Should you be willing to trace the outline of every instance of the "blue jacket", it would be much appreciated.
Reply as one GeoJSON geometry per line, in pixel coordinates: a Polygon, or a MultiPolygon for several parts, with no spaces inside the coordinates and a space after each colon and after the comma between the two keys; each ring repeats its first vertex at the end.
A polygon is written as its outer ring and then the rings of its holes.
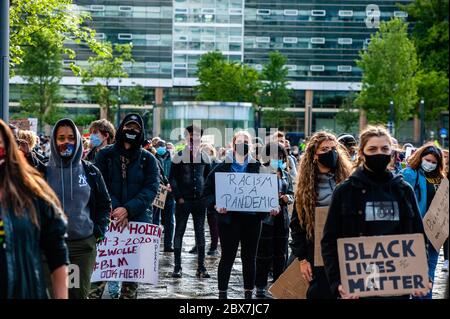
{"type": "Polygon", "coordinates": [[[415,170],[410,167],[408,167],[401,171],[405,181],[410,184],[413,188],[417,199],[422,219],[426,213],[427,209],[427,190],[426,179],[424,174],[423,169],[415,170]]]}

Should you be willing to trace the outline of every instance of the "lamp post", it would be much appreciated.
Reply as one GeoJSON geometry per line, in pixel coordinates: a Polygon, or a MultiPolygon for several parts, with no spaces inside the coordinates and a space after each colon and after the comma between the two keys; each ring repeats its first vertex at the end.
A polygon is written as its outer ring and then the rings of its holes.
{"type": "Polygon", "coordinates": [[[420,113],[420,144],[422,145],[424,141],[425,137],[425,108],[424,101],[423,97],[420,101],[419,111],[420,113]]]}
{"type": "Polygon", "coordinates": [[[7,122],[9,121],[9,0],[1,0],[0,3],[0,118],[7,122]]]}
{"type": "Polygon", "coordinates": [[[389,117],[388,128],[389,132],[393,137],[394,133],[394,103],[391,99],[390,104],[390,108],[389,117]]]}
{"type": "Polygon", "coordinates": [[[118,83],[118,101],[117,116],[117,120],[116,127],[118,128],[120,126],[121,120],[121,95],[120,90],[121,78],[119,78],[118,83]]]}

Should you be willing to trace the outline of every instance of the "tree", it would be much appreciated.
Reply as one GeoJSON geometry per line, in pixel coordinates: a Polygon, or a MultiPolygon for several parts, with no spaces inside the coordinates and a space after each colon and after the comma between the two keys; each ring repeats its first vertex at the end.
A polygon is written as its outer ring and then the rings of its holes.
{"type": "Polygon", "coordinates": [[[448,62],[449,52],[449,0],[416,0],[407,5],[402,5],[401,8],[407,12],[410,18],[414,23],[412,37],[417,50],[418,56],[421,61],[422,67],[427,71],[440,71],[445,72],[449,77],[449,66],[448,62]]]}
{"type": "Polygon", "coordinates": [[[122,95],[124,98],[123,100],[124,102],[132,105],[141,106],[145,105],[145,90],[143,86],[139,85],[134,85],[136,86],[128,87],[122,90],[122,95]]]}
{"type": "Polygon", "coordinates": [[[111,43],[106,43],[105,46],[107,48],[106,52],[93,57],[89,57],[88,61],[88,65],[86,69],[81,70],[82,82],[90,85],[83,87],[92,100],[100,106],[100,118],[112,121],[111,108],[118,104],[117,85],[112,85],[112,81],[118,78],[125,78],[129,76],[122,64],[126,61],[133,62],[132,55],[132,44],[126,44],[122,45],[116,44],[113,51],[111,43]]]}
{"type": "Polygon", "coordinates": [[[198,69],[196,74],[200,84],[196,87],[197,95],[197,100],[204,101],[244,102],[250,102],[255,103],[260,85],[257,72],[249,66],[238,63],[226,61],[225,57],[219,52],[209,52],[201,57],[197,65],[198,69]]]}
{"type": "Polygon", "coordinates": [[[269,53],[269,62],[263,66],[263,69],[260,77],[262,81],[262,85],[260,102],[262,107],[268,107],[272,109],[263,111],[264,121],[267,125],[273,125],[277,126],[285,121],[289,116],[285,109],[291,102],[292,90],[288,88],[288,70],[285,66],[287,59],[285,56],[277,51],[269,53]]]}
{"type": "Polygon", "coordinates": [[[102,44],[95,40],[95,31],[83,24],[89,18],[89,14],[82,14],[72,9],[72,0],[10,0],[10,65],[11,75],[14,75],[15,68],[22,63],[26,47],[34,44],[36,33],[43,32],[52,36],[58,41],[63,53],[68,55],[70,59],[75,59],[75,51],[70,48],[67,40],[73,41],[77,44],[85,44],[96,54],[100,53],[104,51],[102,44]]]}
{"type": "Polygon", "coordinates": [[[345,132],[351,132],[354,128],[356,123],[358,123],[359,113],[355,112],[355,108],[354,104],[355,96],[354,92],[350,92],[344,99],[340,108],[336,116],[336,122],[342,127],[345,132]]]}
{"type": "Polygon", "coordinates": [[[21,106],[26,113],[30,116],[38,118],[38,128],[41,132],[44,123],[48,124],[51,116],[55,108],[62,100],[59,90],[59,84],[62,74],[62,50],[59,39],[53,35],[50,31],[44,29],[32,35],[32,40],[33,44],[25,48],[23,55],[23,61],[20,65],[19,70],[20,74],[25,78],[28,83],[24,87],[22,94],[21,106]]]}
{"type": "Polygon", "coordinates": [[[407,31],[407,24],[399,19],[393,19],[388,22],[381,22],[380,29],[375,35],[372,35],[367,51],[360,52],[360,58],[356,63],[363,70],[362,83],[362,89],[356,100],[356,104],[367,112],[369,122],[382,123],[386,123],[389,117],[390,106],[390,101],[394,102],[395,127],[398,128],[401,122],[409,119],[412,115],[416,107],[417,97],[417,89],[416,82],[414,77],[417,71],[418,65],[417,57],[414,45],[408,38],[407,31]]]}

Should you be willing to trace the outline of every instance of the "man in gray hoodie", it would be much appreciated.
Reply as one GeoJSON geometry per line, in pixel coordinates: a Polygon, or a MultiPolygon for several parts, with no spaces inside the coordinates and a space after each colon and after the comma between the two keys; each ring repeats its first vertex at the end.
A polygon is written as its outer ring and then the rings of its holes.
{"type": "Polygon", "coordinates": [[[68,218],[68,234],[67,243],[69,250],[69,257],[71,264],[78,266],[80,275],[80,287],[69,289],[69,299],[86,299],[90,288],[90,280],[95,263],[96,255],[96,241],[102,239],[108,225],[111,208],[111,201],[101,174],[99,170],[91,164],[82,160],[83,148],[81,136],[73,121],[69,119],[64,119],[57,122],[52,133],[51,144],[51,153],[49,163],[46,172],[46,178],[49,184],[58,196],[61,202],[64,211],[68,218]]]}

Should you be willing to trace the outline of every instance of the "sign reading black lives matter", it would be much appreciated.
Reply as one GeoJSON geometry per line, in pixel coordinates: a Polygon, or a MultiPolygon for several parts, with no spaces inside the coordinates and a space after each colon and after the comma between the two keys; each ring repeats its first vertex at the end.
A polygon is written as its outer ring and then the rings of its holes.
{"type": "Polygon", "coordinates": [[[269,212],[279,207],[277,174],[262,174],[240,173],[215,173],[216,204],[217,208],[225,208],[229,211],[254,212],[269,212]]]}
{"type": "Polygon", "coordinates": [[[338,248],[341,282],[345,291],[361,297],[407,295],[415,291],[427,292],[428,288],[428,269],[424,238],[423,234],[409,234],[405,235],[377,236],[338,239],[338,248]]]}

